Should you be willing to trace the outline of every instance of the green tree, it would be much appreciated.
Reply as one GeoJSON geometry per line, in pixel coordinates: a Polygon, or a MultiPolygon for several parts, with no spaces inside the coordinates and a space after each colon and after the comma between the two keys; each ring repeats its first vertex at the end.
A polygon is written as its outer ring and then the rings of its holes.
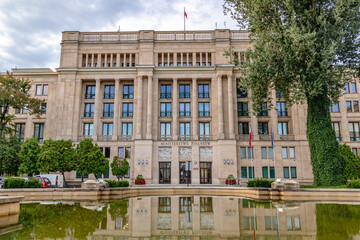
{"type": "Polygon", "coordinates": [[[7,72],[6,75],[0,74],[0,136],[4,137],[4,135],[10,133],[14,132],[15,127],[12,121],[15,117],[15,115],[10,113],[10,108],[17,109],[21,109],[26,106],[29,114],[37,114],[38,116],[43,113],[39,106],[45,101],[37,99],[31,97],[29,93],[31,86],[30,81],[26,79],[19,79],[14,77],[12,73],[7,72]]]}
{"type": "Polygon", "coordinates": [[[21,147],[21,143],[18,137],[14,136],[10,136],[12,137],[4,138],[0,138],[0,174],[4,174],[14,176],[12,175],[17,175],[17,173],[19,169],[20,161],[19,154],[21,147]]]}
{"type": "Polygon", "coordinates": [[[97,174],[105,174],[108,172],[109,168],[109,160],[106,159],[101,150],[98,146],[97,144],[93,144],[91,139],[87,139],[80,141],[80,142],[77,146],[76,151],[76,155],[78,163],[78,165],[76,169],[76,171],[82,174],[94,174],[97,180],[97,174]]]}
{"type": "Polygon", "coordinates": [[[343,179],[346,184],[346,182],[347,180],[356,179],[360,178],[360,158],[356,156],[355,155],[351,150],[351,149],[348,145],[344,144],[340,144],[342,145],[339,145],[339,150],[341,155],[345,160],[344,176],[343,179]]]}
{"type": "Polygon", "coordinates": [[[272,97],[271,92],[273,88],[279,92],[288,105],[307,103],[307,137],[309,144],[315,185],[324,186],[343,184],[343,175],[344,165],[338,149],[338,143],[331,125],[329,109],[330,104],[338,100],[345,82],[352,80],[360,71],[360,42],[359,38],[360,26],[359,0],[324,0],[320,1],[310,0],[299,1],[295,0],[282,1],[276,0],[225,0],[224,7],[225,11],[229,11],[238,22],[242,29],[249,28],[252,45],[246,52],[246,56],[252,61],[246,61],[241,67],[241,85],[246,89],[251,91],[250,99],[253,103],[253,112],[258,112],[263,102],[267,100],[269,107],[273,107],[271,103],[272,97]]]}
{"type": "Polygon", "coordinates": [[[120,176],[124,177],[128,171],[129,169],[129,164],[126,158],[125,158],[122,160],[119,159],[118,156],[115,156],[111,164],[111,168],[112,174],[118,178],[118,182],[120,180],[120,176]]]}
{"type": "Polygon", "coordinates": [[[19,156],[21,163],[19,167],[19,173],[22,174],[35,175],[39,173],[39,169],[38,160],[41,149],[38,143],[38,140],[34,138],[29,138],[21,145],[21,149],[19,153],[19,156]]]}
{"type": "Polygon", "coordinates": [[[45,173],[54,172],[59,172],[63,175],[64,181],[64,186],[66,186],[66,181],[64,173],[71,171],[76,170],[77,164],[77,159],[75,154],[75,150],[71,140],[58,140],[56,141],[49,139],[45,140],[43,145],[41,148],[41,152],[39,156],[39,161],[40,171],[45,173]]]}

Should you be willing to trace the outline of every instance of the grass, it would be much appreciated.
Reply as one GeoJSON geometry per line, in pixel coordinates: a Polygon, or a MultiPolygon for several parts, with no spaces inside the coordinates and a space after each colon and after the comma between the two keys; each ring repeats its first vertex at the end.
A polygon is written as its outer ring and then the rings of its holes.
{"type": "Polygon", "coordinates": [[[327,187],[322,186],[306,185],[302,185],[299,187],[303,189],[312,188],[327,189],[345,189],[347,188],[346,185],[332,186],[325,186],[327,187]]]}

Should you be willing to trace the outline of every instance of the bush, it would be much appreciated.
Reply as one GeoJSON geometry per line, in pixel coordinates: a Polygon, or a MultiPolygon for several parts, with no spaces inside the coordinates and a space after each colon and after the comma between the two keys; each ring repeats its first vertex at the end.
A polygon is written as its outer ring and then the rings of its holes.
{"type": "Polygon", "coordinates": [[[275,180],[264,179],[260,179],[256,178],[258,179],[254,179],[247,182],[247,187],[260,187],[269,188],[271,187],[271,183],[275,180]]]}
{"type": "Polygon", "coordinates": [[[21,178],[6,178],[4,181],[3,188],[8,188],[6,189],[15,188],[23,188],[25,183],[25,180],[21,178]]]}
{"type": "Polygon", "coordinates": [[[24,187],[25,188],[40,188],[42,187],[41,184],[38,179],[32,178],[29,179],[29,180],[25,182],[24,187]]]}
{"type": "Polygon", "coordinates": [[[108,182],[109,186],[109,188],[120,187],[129,187],[129,182],[124,180],[124,181],[107,180],[106,180],[104,181],[108,182]]]}
{"type": "Polygon", "coordinates": [[[349,188],[360,188],[360,180],[358,179],[356,180],[352,180],[347,182],[346,187],[349,188]]]}

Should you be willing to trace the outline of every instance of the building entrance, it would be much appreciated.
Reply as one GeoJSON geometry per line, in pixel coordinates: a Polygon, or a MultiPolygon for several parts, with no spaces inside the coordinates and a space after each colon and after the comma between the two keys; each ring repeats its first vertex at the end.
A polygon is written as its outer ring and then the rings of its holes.
{"type": "Polygon", "coordinates": [[[200,165],[200,183],[203,184],[211,184],[212,182],[212,163],[210,162],[201,162],[200,165]]]}
{"type": "Polygon", "coordinates": [[[171,182],[171,163],[169,162],[160,162],[159,165],[159,183],[162,184],[170,184],[171,182]]]}
{"type": "Polygon", "coordinates": [[[188,162],[181,162],[179,163],[180,177],[180,184],[191,184],[191,178],[192,162],[190,161],[186,161],[188,162]]]}

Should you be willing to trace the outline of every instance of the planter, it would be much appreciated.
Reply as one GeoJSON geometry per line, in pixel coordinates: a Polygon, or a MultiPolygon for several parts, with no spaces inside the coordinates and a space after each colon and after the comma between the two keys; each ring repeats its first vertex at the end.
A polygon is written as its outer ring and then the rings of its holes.
{"type": "Polygon", "coordinates": [[[228,185],[236,185],[236,179],[226,179],[225,184],[228,185]]]}
{"type": "Polygon", "coordinates": [[[146,183],[145,179],[135,179],[135,185],[145,185],[146,183]]]}

